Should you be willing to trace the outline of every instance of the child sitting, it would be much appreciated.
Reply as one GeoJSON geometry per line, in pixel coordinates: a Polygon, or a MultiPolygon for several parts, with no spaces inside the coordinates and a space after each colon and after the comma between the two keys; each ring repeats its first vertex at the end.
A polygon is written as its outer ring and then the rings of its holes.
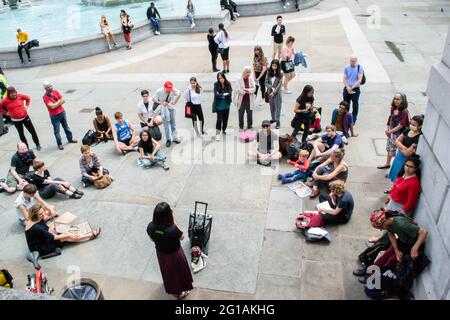
{"type": "Polygon", "coordinates": [[[311,173],[310,166],[310,162],[308,161],[309,153],[307,150],[300,150],[298,160],[294,162],[295,161],[287,160],[288,163],[295,166],[298,169],[292,173],[280,174],[278,176],[278,180],[281,180],[282,184],[290,183],[301,179],[306,183],[307,178],[311,173]]]}

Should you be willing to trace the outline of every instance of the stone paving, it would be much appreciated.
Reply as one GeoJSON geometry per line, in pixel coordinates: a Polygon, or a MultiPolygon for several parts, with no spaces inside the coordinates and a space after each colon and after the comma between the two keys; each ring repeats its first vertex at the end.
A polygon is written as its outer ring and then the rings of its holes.
{"type": "MultiPolygon", "coordinates": [[[[154,206],[162,200],[172,204],[177,221],[187,233],[187,217],[196,200],[208,202],[210,211],[214,217],[208,268],[193,276],[195,289],[188,299],[365,299],[361,286],[350,273],[356,265],[356,257],[369,237],[377,234],[368,223],[369,212],[382,204],[387,183],[383,172],[375,168],[385,160],[384,127],[393,93],[400,90],[407,94],[412,115],[424,112],[427,99],[423,94],[431,65],[440,59],[449,21],[449,3],[444,1],[412,2],[326,0],[314,8],[296,13],[285,14],[287,33],[297,38],[296,47],[309,54],[310,68],[299,73],[291,88],[296,94],[283,96],[282,133],[291,132],[290,124],[295,98],[305,84],[310,82],[315,88],[316,105],[323,107],[323,125],[330,123],[331,111],[341,99],[341,72],[351,52],[357,52],[363,65],[368,63],[367,83],[363,88],[357,131],[360,137],[350,139],[345,158],[350,167],[348,187],[355,199],[356,207],[350,222],[346,226],[327,227],[332,237],[331,244],[306,243],[294,226],[295,216],[303,209],[312,209],[317,200],[304,202],[276,180],[277,173],[293,169],[283,161],[277,170],[268,171],[244,162],[246,146],[237,140],[237,110],[232,107],[227,138],[218,143],[213,140],[215,117],[210,110],[215,75],[211,72],[204,34],[174,35],[161,36],[135,45],[132,51],[117,51],[80,60],[24,70],[18,69],[5,71],[11,85],[32,96],[31,116],[42,141],[43,149],[36,154],[48,165],[53,176],[61,176],[80,188],[78,161],[80,145],[66,145],[63,152],[57,150],[47,112],[41,100],[43,80],[52,80],[65,97],[70,126],[79,140],[92,123],[93,113],[80,113],[80,109],[101,106],[110,117],[118,109],[137,126],[136,106],[141,88],[154,92],[166,80],[173,79],[176,88],[185,90],[190,75],[197,75],[204,90],[204,109],[208,134],[202,141],[194,139],[190,121],[178,111],[177,122],[183,143],[164,150],[169,156],[170,170],[166,172],[159,168],[144,171],[135,164],[135,152],[122,157],[114,154],[112,143],[97,145],[93,150],[116,179],[107,190],[88,189],[82,200],[66,200],[58,197],[49,201],[60,212],[71,211],[92,224],[102,226],[103,233],[97,240],[65,248],[62,255],[42,262],[57,293],[64,287],[70,266],[79,266],[84,277],[89,277],[100,283],[105,299],[166,299],[154,249],[145,232],[146,225],[151,219],[154,206]],[[367,26],[366,8],[381,9],[380,30],[367,26]],[[393,41],[399,48],[406,62],[399,61],[384,42],[393,41]],[[329,16],[334,11],[343,14],[345,19],[329,16]]],[[[0,259],[2,268],[8,268],[15,278],[17,288],[24,287],[31,265],[24,260],[27,248],[23,233],[16,222],[12,206],[17,194],[0,194],[0,259]]],[[[229,29],[235,45],[231,47],[231,79],[236,79],[244,66],[251,63],[252,46],[260,41],[267,55],[271,56],[269,29],[274,16],[239,18],[229,29]]],[[[0,172],[5,175],[18,138],[12,127],[11,132],[0,138],[0,172]]],[[[255,126],[270,115],[266,105],[257,109],[254,114],[255,126]]],[[[189,240],[183,240],[183,246],[188,252],[189,240]]]]}

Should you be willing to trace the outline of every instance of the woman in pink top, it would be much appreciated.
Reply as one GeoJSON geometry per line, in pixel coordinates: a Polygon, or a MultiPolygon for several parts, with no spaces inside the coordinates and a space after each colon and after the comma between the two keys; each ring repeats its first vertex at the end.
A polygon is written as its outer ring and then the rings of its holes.
{"type": "Polygon", "coordinates": [[[295,55],[295,50],[293,45],[296,39],[291,36],[289,36],[286,41],[286,44],[283,46],[281,54],[281,65],[284,75],[283,88],[284,86],[284,93],[288,94],[293,93],[288,90],[288,83],[296,76],[295,71],[294,61],[295,55]]]}

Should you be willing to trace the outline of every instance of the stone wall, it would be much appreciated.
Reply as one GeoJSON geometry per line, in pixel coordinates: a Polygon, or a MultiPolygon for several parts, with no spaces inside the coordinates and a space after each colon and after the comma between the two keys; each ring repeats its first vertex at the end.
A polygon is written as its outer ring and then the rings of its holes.
{"type": "Polygon", "coordinates": [[[426,253],[432,262],[430,266],[425,270],[416,283],[413,291],[417,299],[450,299],[450,170],[450,27],[447,39],[442,61],[435,65],[431,69],[427,90],[427,95],[429,99],[423,127],[423,135],[420,140],[417,151],[422,157],[422,177],[421,181],[422,193],[416,212],[417,222],[428,231],[428,237],[426,241],[426,253]]]}

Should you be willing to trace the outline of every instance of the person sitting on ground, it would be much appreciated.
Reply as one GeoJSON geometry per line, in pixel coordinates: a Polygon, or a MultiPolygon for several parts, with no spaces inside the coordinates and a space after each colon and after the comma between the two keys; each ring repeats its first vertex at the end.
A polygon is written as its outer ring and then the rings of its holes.
{"type": "Polygon", "coordinates": [[[8,172],[6,180],[0,178],[0,189],[5,191],[9,193],[13,193],[18,190],[22,190],[27,183],[28,182],[24,179],[26,174],[30,171],[30,167],[36,157],[33,151],[28,149],[27,145],[24,143],[19,143],[17,146],[17,152],[12,156],[10,168],[8,172]]]}
{"type": "Polygon", "coordinates": [[[56,230],[49,228],[45,222],[44,218],[45,216],[45,210],[43,206],[38,203],[29,209],[29,219],[26,223],[25,230],[25,235],[30,252],[38,251],[41,256],[47,255],[62,247],[63,242],[79,242],[87,240],[91,240],[97,238],[101,232],[101,228],[98,228],[94,231],[85,235],[81,236],[73,234],[56,234],[56,230]]]}
{"type": "Polygon", "coordinates": [[[103,141],[106,142],[109,140],[113,140],[112,127],[111,122],[109,117],[104,115],[102,110],[100,107],[96,107],[95,110],[96,116],[94,120],[93,121],[93,125],[95,130],[96,136],[99,142],[103,141]]]}
{"type": "Polygon", "coordinates": [[[48,168],[43,161],[35,160],[33,162],[33,167],[35,171],[30,177],[30,183],[34,184],[37,188],[41,197],[45,199],[51,198],[57,193],[63,194],[73,199],[80,199],[85,194],[81,191],[80,191],[70,184],[62,179],[58,178],[53,179],[50,175],[48,168]]]}
{"type": "Polygon", "coordinates": [[[334,151],[339,149],[344,150],[344,144],[340,135],[336,133],[336,127],[333,125],[328,125],[326,128],[326,133],[319,138],[313,142],[313,149],[310,155],[309,160],[310,161],[317,159],[324,161],[329,158],[334,151]]]}
{"type": "Polygon", "coordinates": [[[14,206],[16,210],[17,217],[20,223],[24,226],[26,221],[29,220],[28,211],[31,207],[38,203],[41,204],[45,211],[44,222],[53,217],[57,216],[54,206],[47,204],[40,196],[37,192],[36,186],[32,184],[27,184],[14,202],[14,206]]]}
{"type": "Polygon", "coordinates": [[[319,210],[319,214],[320,214],[323,220],[325,225],[332,224],[343,224],[347,223],[350,219],[354,209],[354,201],[351,193],[345,189],[345,182],[338,180],[330,183],[329,185],[331,193],[326,195],[320,195],[319,200],[321,202],[327,201],[332,209],[330,210],[319,210]]]}
{"type": "Polygon", "coordinates": [[[81,179],[84,189],[94,184],[95,181],[102,178],[104,174],[105,175],[109,175],[109,171],[102,166],[96,154],[91,153],[90,146],[86,145],[82,145],[80,149],[82,154],[80,158],[79,162],[81,173],[81,179]]]}
{"type": "Polygon", "coordinates": [[[349,111],[349,104],[345,101],[341,101],[338,108],[333,109],[332,118],[331,124],[336,126],[337,133],[341,136],[344,143],[347,143],[349,136],[350,138],[350,132],[352,137],[356,137],[359,135],[354,132],[353,120],[353,116],[349,111]]]}
{"type": "MultiPolygon", "coordinates": [[[[376,260],[374,264],[379,267],[392,267],[402,260],[403,256],[410,255],[413,260],[416,260],[424,251],[424,244],[428,234],[427,230],[420,226],[411,218],[403,214],[382,208],[382,209],[374,211],[370,218],[370,222],[374,228],[382,230],[387,230],[391,244],[391,246],[376,260]]],[[[361,269],[361,273],[355,273],[355,275],[361,276],[364,274],[361,269]]],[[[360,281],[365,283],[365,278],[360,281]]]]}
{"type": "Polygon", "coordinates": [[[110,43],[110,37],[113,41],[114,48],[115,47],[117,47],[116,39],[107,20],[106,16],[102,15],[100,21],[100,25],[101,31],[104,36],[109,49],[110,51],[112,48],[112,47],[110,43]]]}
{"type": "Polygon", "coordinates": [[[328,187],[330,182],[336,180],[340,180],[345,183],[348,177],[348,166],[343,160],[344,154],[341,150],[337,149],[331,154],[330,158],[318,166],[315,170],[312,175],[313,180],[312,183],[313,189],[310,198],[314,198],[321,194],[319,188],[324,187],[328,187]]]}
{"type": "MultiPolygon", "coordinates": [[[[311,124],[309,128],[309,135],[319,133],[322,131],[321,120],[321,108],[313,108],[312,113],[312,120],[311,124]]],[[[301,127],[301,130],[304,130],[304,127],[301,127]]]]}
{"type": "Polygon", "coordinates": [[[138,151],[137,146],[139,142],[139,138],[136,133],[136,131],[134,127],[130,121],[123,118],[123,114],[120,112],[116,112],[114,116],[117,121],[113,129],[113,137],[115,144],[115,150],[120,154],[124,155],[128,152],[133,151],[138,151]]]}
{"type": "Polygon", "coordinates": [[[257,133],[257,139],[254,141],[251,149],[248,153],[249,159],[254,160],[256,159],[258,164],[266,166],[270,166],[272,160],[278,160],[283,156],[279,150],[279,138],[277,134],[270,129],[270,120],[263,120],[261,126],[262,130],[257,133]]]}
{"type": "Polygon", "coordinates": [[[140,141],[138,145],[140,155],[137,160],[138,166],[141,166],[147,169],[153,167],[156,163],[160,163],[163,167],[164,170],[169,170],[169,166],[166,162],[166,156],[160,149],[160,144],[156,140],[152,138],[150,133],[147,129],[143,129],[140,135],[140,141]]]}
{"type": "Polygon", "coordinates": [[[147,128],[161,125],[163,122],[161,117],[157,113],[153,111],[153,103],[151,103],[152,99],[149,94],[149,90],[142,90],[141,93],[142,100],[138,104],[138,116],[140,120],[140,124],[141,128],[147,128]]]}
{"type": "Polygon", "coordinates": [[[282,184],[290,183],[298,180],[302,180],[305,182],[312,172],[309,168],[310,164],[308,160],[309,152],[306,150],[300,150],[297,162],[296,160],[295,162],[287,159],[287,163],[295,166],[298,169],[292,173],[280,174],[278,176],[278,180],[281,180],[282,184]]]}

